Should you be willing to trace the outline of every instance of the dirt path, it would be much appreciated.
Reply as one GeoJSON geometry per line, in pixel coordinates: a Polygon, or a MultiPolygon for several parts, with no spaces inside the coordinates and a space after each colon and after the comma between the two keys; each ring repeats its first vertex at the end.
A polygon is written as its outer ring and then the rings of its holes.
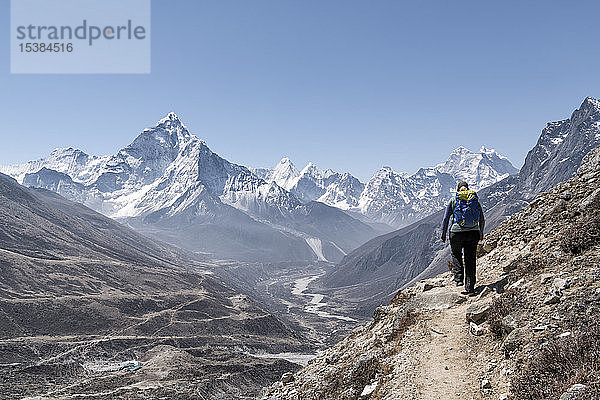
{"type": "Polygon", "coordinates": [[[468,399],[480,399],[478,376],[476,368],[476,363],[471,356],[467,345],[469,332],[469,327],[465,320],[465,313],[469,303],[466,303],[441,311],[435,320],[427,324],[431,331],[429,341],[424,343],[422,349],[416,373],[416,383],[419,393],[419,398],[425,400],[468,399]]]}

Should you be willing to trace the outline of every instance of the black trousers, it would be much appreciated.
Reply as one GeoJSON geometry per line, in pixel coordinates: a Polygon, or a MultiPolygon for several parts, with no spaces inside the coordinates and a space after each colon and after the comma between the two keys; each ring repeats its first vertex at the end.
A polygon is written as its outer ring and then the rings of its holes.
{"type": "Polygon", "coordinates": [[[476,254],[477,246],[480,236],[479,230],[456,232],[450,232],[450,242],[452,254],[452,264],[455,282],[461,282],[464,280],[466,292],[473,291],[476,283],[476,254]],[[464,264],[463,261],[463,250],[464,252],[464,264]]]}

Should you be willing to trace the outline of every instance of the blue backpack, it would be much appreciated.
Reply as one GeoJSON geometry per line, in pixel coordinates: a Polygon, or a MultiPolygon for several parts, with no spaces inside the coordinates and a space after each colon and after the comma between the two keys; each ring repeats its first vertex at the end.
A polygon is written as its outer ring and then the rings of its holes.
{"type": "Polygon", "coordinates": [[[462,227],[469,228],[478,226],[480,213],[478,198],[476,192],[471,190],[463,190],[456,193],[454,216],[454,221],[462,227]]]}

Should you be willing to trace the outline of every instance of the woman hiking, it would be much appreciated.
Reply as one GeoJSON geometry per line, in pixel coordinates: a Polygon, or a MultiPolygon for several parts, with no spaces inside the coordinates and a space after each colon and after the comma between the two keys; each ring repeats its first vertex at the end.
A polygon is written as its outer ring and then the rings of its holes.
{"type": "Polygon", "coordinates": [[[450,217],[453,216],[453,221],[450,227],[450,232],[449,236],[452,255],[452,270],[456,284],[460,287],[464,283],[465,290],[462,294],[467,294],[471,296],[475,295],[476,269],[476,253],[478,241],[483,240],[483,235],[485,222],[482,208],[478,200],[476,192],[469,190],[467,183],[463,181],[458,183],[457,190],[455,197],[449,201],[445,211],[442,228],[442,233],[441,240],[445,243],[450,217]],[[463,250],[464,252],[464,263],[463,260],[463,250]]]}

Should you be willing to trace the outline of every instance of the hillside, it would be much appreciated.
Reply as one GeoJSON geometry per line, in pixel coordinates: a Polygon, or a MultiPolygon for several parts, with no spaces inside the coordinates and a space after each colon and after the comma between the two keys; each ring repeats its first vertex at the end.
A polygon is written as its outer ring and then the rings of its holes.
{"type": "Polygon", "coordinates": [[[41,399],[114,398],[140,399],[181,396],[191,399],[224,398],[251,398],[263,386],[271,382],[284,372],[296,369],[296,365],[286,361],[251,357],[249,353],[276,353],[305,350],[304,340],[285,324],[248,297],[228,287],[210,272],[212,266],[187,253],[148,239],[104,216],[46,190],[25,188],[11,178],[0,174],[0,322],[0,399],[21,399],[31,395],[41,399]],[[141,370],[130,373],[118,370],[123,363],[133,360],[142,361],[141,370]]]}
{"type": "Polygon", "coordinates": [[[448,272],[397,293],[390,305],[377,308],[372,321],[358,328],[349,336],[314,360],[304,369],[265,390],[263,399],[485,399],[597,399],[600,394],[600,332],[597,321],[600,314],[600,148],[596,148],[584,158],[576,176],[538,196],[528,206],[508,219],[485,238],[478,261],[478,298],[468,298],[459,294],[460,289],[453,286],[448,272]]]}

